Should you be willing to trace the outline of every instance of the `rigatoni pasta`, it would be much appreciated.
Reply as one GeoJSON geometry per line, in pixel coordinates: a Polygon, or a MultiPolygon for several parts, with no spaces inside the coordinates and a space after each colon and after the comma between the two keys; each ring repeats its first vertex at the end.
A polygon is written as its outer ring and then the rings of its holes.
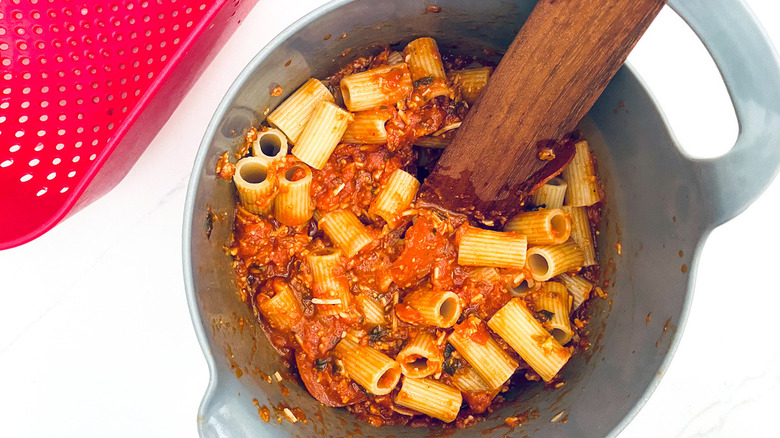
{"type": "Polygon", "coordinates": [[[268,298],[260,296],[261,300],[258,304],[258,310],[274,328],[282,330],[291,330],[303,317],[303,313],[299,302],[292,290],[289,286],[281,282],[273,282],[274,297],[268,298]]]}
{"type": "Polygon", "coordinates": [[[292,154],[305,163],[314,168],[319,169],[323,167],[338,144],[352,119],[352,115],[331,102],[323,101],[313,111],[301,133],[295,146],[292,150],[292,154]]]}
{"type": "Polygon", "coordinates": [[[572,226],[571,233],[571,237],[578,245],[583,252],[584,256],[584,261],[583,266],[590,266],[595,265],[599,262],[597,261],[595,247],[587,214],[586,207],[579,207],[565,206],[561,208],[570,216],[572,226]]]}
{"type": "Polygon", "coordinates": [[[485,393],[491,392],[496,389],[492,387],[485,379],[481,377],[479,373],[470,366],[463,366],[453,373],[452,377],[452,381],[455,386],[463,392],[478,393],[482,392],[485,393]]]}
{"type": "Polygon", "coordinates": [[[576,150],[575,155],[571,162],[562,172],[562,178],[566,181],[568,186],[565,198],[565,204],[572,206],[590,206],[600,201],[598,182],[593,161],[591,157],[591,153],[587,140],[582,140],[575,143],[576,150]]]}
{"type": "Polygon", "coordinates": [[[370,232],[353,213],[343,210],[338,210],[326,214],[320,219],[319,224],[321,228],[330,239],[345,253],[347,257],[352,257],[366,245],[372,241],[373,237],[370,232]]]}
{"type": "Polygon", "coordinates": [[[424,78],[445,79],[446,75],[437,43],[433,38],[427,37],[423,37],[414,40],[408,43],[404,50],[406,63],[408,64],[413,82],[424,78]]]}
{"type": "Polygon", "coordinates": [[[455,420],[462,404],[462,397],[459,390],[447,385],[431,379],[416,379],[408,376],[404,376],[401,388],[395,398],[395,402],[400,405],[439,419],[447,423],[451,422],[455,420]]]}
{"type": "Polygon", "coordinates": [[[418,138],[414,141],[414,145],[420,147],[436,149],[445,149],[452,142],[452,138],[441,135],[437,136],[423,136],[418,138]]]}
{"type": "Polygon", "coordinates": [[[404,375],[414,378],[423,378],[440,372],[443,361],[443,354],[440,350],[435,338],[431,333],[424,332],[420,332],[405,345],[397,355],[396,360],[399,364],[404,375]]]}
{"type": "Polygon", "coordinates": [[[459,317],[462,309],[459,297],[451,291],[436,291],[422,290],[417,292],[410,294],[404,299],[403,303],[413,308],[422,318],[426,323],[433,326],[447,328],[453,326],[459,317]]]}
{"type": "Polygon", "coordinates": [[[447,73],[447,78],[455,84],[459,86],[463,98],[468,104],[473,105],[481,92],[487,84],[489,78],[492,72],[492,67],[481,67],[458,70],[454,70],[447,73]]]}
{"type": "Polygon", "coordinates": [[[555,279],[566,287],[572,298],[572,311],[576,310],[583,302],[589,298],[590,293],[594,286],[592,283],[578,275],[561,274],[555,279]]]}
{"type": "Polygon", "coordinates": [[[417,193],[420,185],[419,181],[413,176],[401,169],[397,169],[390,177],[385,185],[383,185],[370,207],[369,212],[374,215],[381,216],[392,230],[400,224],[402,212],[409,207],[417,193]]]}
{"type": "Polygon", "coordinates": [[[577,270],[584,265],[584,254],[580,247],[574,241],[570,240],[562,244],[558,245],[537,246],[529,249],[527,255],[527,267],[531,272],[534,280],[539,281],[546,281],[555,276],[567,272],[577,270]]]}
{"type": "Polygon", "coordinates": [[[469,278],[473,278],[484,281],[496,283],[500,283],[504,281],[501,276],[495,268],[491,267],[480,267],[475,269],[469,274],[469,278]]]}
{"type": "Polygon", "coordinates": [[[264,158],[270,163],[281,159],[287,155],[288,151],[288,144],[286,136],[280,130],[269,128],[268,129],[258,132],[252,146],[252,151],[254,156],[264,158]]]}
{"type": "Polygon", "coordinates": [[[327,315],[345,315],[351,310],[352,300],[348,282],[342,276],[344,260],[341,251],[328,248],[314,251],[308,255],[306,259],[313,279],[312,294],[312,303],[316,305],[319,311],[327,315]]]}
{"type": "Polygon", "coordinates": [[[335,350],[341,357],[346,374],[373,395],[384,395],[390,393],[396,386],[401,376],[400,367],[397,362],[373,348],[360,345],[348,338],[344,338],[336,345],[335,350]]]}
{"type": "Polygon", "coordinates": [[[470,266],[488,266],[510,268],[520,268],[524,265],[526,258],[527,240],[524,235],[510,232],[500,232],[471,227],[461,237],[458,250],[458,264],[470,266]]]}
{"type": "Polygon", "coordinates": [[[400,52],[396,51],[392,51],[388,56],[387,63],[389,65],[394,65],[399,64],[404,62],[404,58],[402,54],[400,52]]]}
{"type": "Polygon", "coordinates": [[[387,131],[385,127],[386,122],[392,118],[392,112],[388,110],[378,110],[370,110],[353,113],[353,120],[348,126],[340,141],[347,143],[370,144],[385,144],[387,141],[387,131]]]}
{"type": "Polygon", "coordinates": [[[364,317],[364,323],[367,327],[372,328],[383,325],[387,323],[386,312],[382,303],[378,300],[368,295],[359,295],[356,300],[364,317]]]}
{"type": "Polygon", "coordinates": [[[566,348],[562,347],[544,328],[534,317],[523,300],[519,298],[514,298],[497,312],[493,316],[488,322],[488,326],[511,346],[546,382],[551,381],[571,356],[571,352],[566,348]]]}
{"type": "Polygon", "coordinates": [[[570,341],[574,333],[571,327],[570,320],[570,310],[572,306],[572,300],[566,288],[563,284],[552,281],[542,283],[540,290],[535,293],[536,299],[535,305],[537,310],[546,311],[549,315],[548,320],[544,324],[549,327],[549,331],[558,343],[564,345],[570,341]]]}
{"type": "Polygon", "coordinates": [[[312,173],[310,167],[300,164],[293,164],[290,168],[283,172],[279,177],[279,188],[274,204],[274,213],[277,220],[286,225],[291,226],[297,226],[306,223],[312,216],[314,210],[314,206],[310,196],[310,192],[312,181],[312,173]]]}
{"type": "Polygon", "coordinates": [[[266,159],[255,157],[245,157],[236,164],[236,170],[234,174],[233,179],[241,203],[244,208],[252,213],[259,214],[267,213],[271,209],[277,190],[277,183],[276,175],[269,167],[266,159]]]}
{"type": "Polygon", "coordinates": [[[551,179],[537,190],[533,195],[532,199],[534,205],[550,209],[556,209],[561,208],[564,204],[565,196],[567,191],[568,185],[562,178],[556,177],[551,179]]]}
{"type": "Polygon", "coordinates": [[[384,105],[401,100],[408,96],[413,90],[411,74],[406,63],[401,63],[390,66],[385,66],[350,75],[343,78],[340,83],[341,93],[348,110],[354,112],[376,109],[384,105]]]}
{"type": "Polygon", "coordinates": [[[298,138],[302,132],[311,114],[322,101],[334,102],[335,101],[333,96],[324,84],[317,79],[311,78],[306,82],[284,101],[273,111],[269,115],[267,119],[268,123],[282,131],[293,144],[297,143],[298,138]]]}
{"type": "Polygon", "coordinates": [[[502,349],[487,331],[483,322],[474,316],[470,316],[464,322],[459,324],[447,339],[488,384],[492,388],[498,388],[508,380],[518,366],[517,362],[502,349]]]}
{"type": "Polygon", "coordinates": [[[569,239],[572,229],[571,218],[560,209],[540,209],[535,211],[521,213],[515,216],[506,223],[504,227],[504,231],[514,232],[525,236],[529,245],[554,245],[564,243],[569,239]]]}
{"type": "MultiPolygon", "coordinates": [[[[311,395],[327,406],[344,407],[372,425],[411,423],[436,427],[447,421],[460,428],[493,411],[512,382],[543,379],[552,391],[569,356],[587,344],[589,309],[594,301],[592,289],[601,280],[592,236],[598,234],[601,203],[578,207],[563,176],[556,177],[517,204],[521,212],[505,224],[482,225],[464,217],[430,207],[416,193],[443,151],[457,133],[466,113],[487,81],[491,68],[463,55],[441,55],[434,39],[423,37],[382,49],[370,57],[354,59],[333,76],[308,80],[275,110],[262,125],[249,129],[237,154],[227,151],[219,158],[217,176],[235,180],[237,194],[232,240],[225,249],[232,257],[240,299],[251,305],[273,347],[282,352],[311,395]],[[234,168],[230,163],[232,156],[239,160],[234,168]]],[[[206,220],[206,232],[223,216],[214,212],[206,220]]],[[[588,152],[584,173],[597,169],[588,152]]],[[[569,180],[582,180],[575,169],[568,169],[569,180]]],[[[582,139],[573,134],[566,137],[582,146],[582,139]]]]}
{"type": "Polygon", "coordinates": [[[460,390],[464,399],[475,413],[482,413],[486,411],[496,396],[500,393],[502,388],[491,388],[489,384],[469,365],[465,364],[453,373],[451,379],[454,386],[460,390]]]}

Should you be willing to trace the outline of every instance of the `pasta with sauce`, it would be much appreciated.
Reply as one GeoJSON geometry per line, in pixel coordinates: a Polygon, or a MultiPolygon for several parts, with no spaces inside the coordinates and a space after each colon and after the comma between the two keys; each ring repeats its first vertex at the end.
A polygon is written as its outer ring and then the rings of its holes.
{"type": "Polygon", "coordinates": [[[577,169],[565,172],[554,193],[534,198],[563,200],[551,205],[529,205],[503,229],[487,229],[460,216],[416,206],[415,199],[419,187],[484,86],[493,66],[469,56],[442,56],[433,38],[418,38],[396,52],[387,47],[374,56],[355,59],[327,79],[310,78],[272,113],[267,125],[249,130],[245,152],[269,132],[275,144],[293,146],[275,149],[256,166],[237,165],[234,175],[227,175],[227,155],[220,158],[220,177],[236,180],[241,196],[236,205],[233,238],[230,248],[242,300],[250,304],[273,346],[295,366],[309,393],[326,406],[343,407],[374,426],[397,424],[416,426],[450,423],[461,429],[472,424],[518,380],[541,380],[554,387],[567,360],[588,346],[583,327],[588,319],[588,291],[579,286],[596,284],[600,278],[591,233],[598,229],[603,200],[594,160],[585,139],[572,134],[577,143],[577,169]],[[584,189],[578,175],[595,175],[584,189]],[[248,180],[254,191],[246,196],[248,180]]]}

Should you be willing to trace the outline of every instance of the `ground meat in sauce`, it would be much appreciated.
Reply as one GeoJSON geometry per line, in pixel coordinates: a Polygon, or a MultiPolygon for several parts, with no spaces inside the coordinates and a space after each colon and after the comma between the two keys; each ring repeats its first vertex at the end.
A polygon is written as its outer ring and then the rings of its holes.
{"type": "MultiPolygon", "coordinates": [[[[388,311],[386,324],[370,326],[361,318],[320,314],[312,301],[314,286],[305,255],[333,245],[313,220],[296,227],[284,226],[271,216],[261,217],[236,207],[233,240],[229,248],[242,297],[259,315],[258,306],[274,297],[281,283],[288,285],[301,305],[301,317],[287,330],[272,328],[262,317],[258,319],[271,343],[296,369],[308,391],[326,406],[345,406],[361,420],[375,426],[393,424],[420,427],[441,426],[443,422],[394,405],[393,400],[399,388],[384,396],[371,395],[345,375],[332,348],[349,332],[362,342],[394,358],[409,339],[424,331],[441,340],[440,348],[445,351],[446,335],[454,330],[427,326],[417,311],[402,302],[409,293],[429,291],[452,291],[460,298],[463,308],[457,328],[467,330],[464,321],[479,320],[486,321],[512,298],[509,287],[527,275],[519,269],[496,269],[488,276],[477,268],[457,264],[458,238],[468,226],[464,218],[421,209],[411,209],[398,228],[379,233],[385,222],[368,214],[370,205],[393,171],[402,169],[419,178],[426,177],[441,155],[441,150],[424,149],[420,151],[413,147],[414,140],[464,120],[469,106],[459,99],[458,91],[426,100],[426,87],[437,85],[432,81],[421,81],[406,103],[386,108],[393,115],[386,125],[388,140],[386,145],[339,144],[322,169],[314,169],[311,193],[316,210],[327,212],[340,209],[349,210],[380,236],[346,261],[339,274],[355,298],[367,297],[379,303],[388,311]]],[[[453,424],[458,428],[469,427],[496,408],[503,398],[500,394],[516,382],[517,377],[491,392],[463,393],[464,405],[453,424]]],[[[387,62],[390,49],[384,46],[378,55],[355,59],[325,81],[339,103],[339,83],[344,76],[380,66],[387,62]]],[[[498,345],[519,363],[518,375],[530,380],[539,380],[539,376],[499,337],[481,322],[469,334],[477,340],[492,337],[498,345]]],[[[571,315],[576,338],[568,345],[575,352],[589,348],[587,335],[589,299],[571,315]]],[[[463,69],[475,62],[473,57],[443,55],[446,69],[463,69]]],[[[235,169],[226,154],[218,162],[217,175],[230,180],[235,169]]],[[[597,230],[600,223],[601,205],[587,207],[592,229],[597,230]]],[[[598,266],[583,268],[580,274],[595,284],[601,278],[598,266]]],[[[471,366],[454,352],[445,370],[455,373],[456,367],[471,366]]],[[[276,169],[281,174],[298,161],[291,157],[276,169]]],[[[442,371],[434,377],[453,387],[451,375],[442,371]]],[[[289,176],[293,181],[303,176],[298,172],[289,176]]],[[[246,142],[253,140],[252,130],[246,137],[246,142]]],[[[242,150],[245,154],[249,150],[247,142],[242,150]]],[[[534,301],[527,296],[531,309],[534,301]]]]}
{"type": "Polygon", "coordinates": [[[226,180],[231,180],[235,172],[235,165],[229,161],[229,152],[224,152],[220,157],[216,165],[216,173],[219,178],[226,180]]]}
{"type": "Polygon", "coordinates": [[[386,182],[394,170],[406,168],[414,162],[415,154],[410,148],[401,151],[393,152],[384,146],[372,145],[340,144],[335,150],[325,165],[321,170],[313,172],[312,194],[315,206],[318,210],[325,212],[340,209],[349,210],[359,216],[368,209],[382,184],[386,182]]]}
{"type": "Polygon", "coordinates": [[[324,362],[325,366],[318,369],[316,360],[312,360],[306,353],[299,351],[295,354],[298,373],[307,389],[315,398],[327,406],[334,407],[341,407],[367,400],[367,396],[356,383],[342,374],[334,372],[330,362],[324,362]]]}
{"type": "MultiPolygon", "coordinates": [[[[427,215],[418,217],[416,223],[407,230],[405,237],[405,248],[391,268],[391,274],[393,281],[401,287],[407,288],[412,286],[433,272],[436,267],[443,266],[449,268],[456,254],[453,246],[450,242],[452,232],[444,221],[436,221],[427,215]]],[[[436,272],[435,278],[447,277],[450,269],[445,272],[436,272]]]]}

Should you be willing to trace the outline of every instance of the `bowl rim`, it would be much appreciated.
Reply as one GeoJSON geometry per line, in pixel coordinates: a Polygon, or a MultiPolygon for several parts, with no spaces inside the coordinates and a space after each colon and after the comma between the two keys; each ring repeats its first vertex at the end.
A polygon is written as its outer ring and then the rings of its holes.
{"type": "Polygon", "coordinates": [[[212,399],[218,394],[219,372],[211,345],[208,338],[196,295],[197,291],[194,282],[192,254],[192,234],[195,210],[195,201],[199,186],[200,174],[205,165],[209,147],[236,93],[264,60],[293,34],[303,29],[310,23],[326,13],[352,2],[353,0],[333,0],[308,13],[291,24],[274,37],[258,52],[252,58],[242,70],[225,93],[210,120],[199,145],[187,186],[184,209],[182,233],[182,262],[185,290],[190,318],[209,371],[209,380],[198,409],[198,425],[199,435],[203,437],[202,428],[205,411],[212,399]]]}
{"type": "MultiPolygon", "coordinates": [[[[219,386],[220,374],[198,305],[192,261],[192,237],[195,209],[195,201],[199,185],[200,176],[206,162],[209,147],[237,92],[257,69],[278,47],[295,33],[303,29],[322,16],[356,0],[333,0],[304,15],[278,34],[251,59],[232,83],[215,110],[201,141],[193,165],[193,169],[188,182],[184,209],[182,250],[183,256],[183,274],[190,317],[209,370],[209,381],[198,410],[198,424],[199,434],[203,437],[202,422],[209,404],[220,392],[219,386]]],[[[705,224],[693,245],[694,251],[690,264],[690,272],[686,286],[687,292],[682,304],[677,333],[673,335],[669,346],[655,374],[633,406],[613,428],[604,434],[609,437],[617,436],[636,416],[645,405],[661,382],[680,344],[689,315],[695,287],[695,279],[702,248],[710,233],[718,224],[705,224]]],[[[662,106],[645,81],[627,61],[623,67],[645,93],[660,117],[666,133],[681,155],[690,161],[694,161],[681,149],[662,106]]]]}

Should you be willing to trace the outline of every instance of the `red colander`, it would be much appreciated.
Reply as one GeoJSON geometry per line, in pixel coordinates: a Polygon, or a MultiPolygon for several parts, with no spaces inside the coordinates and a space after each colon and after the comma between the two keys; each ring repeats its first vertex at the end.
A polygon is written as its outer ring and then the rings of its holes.
{"type": "Polygon", "coordinates": [[[61,220],[108,192],[126,175],[203,70],[257,0],[98,0],[89,2],[62,0],[0,0],[0,249],[17,246],[41,235],[61,220]]]}

